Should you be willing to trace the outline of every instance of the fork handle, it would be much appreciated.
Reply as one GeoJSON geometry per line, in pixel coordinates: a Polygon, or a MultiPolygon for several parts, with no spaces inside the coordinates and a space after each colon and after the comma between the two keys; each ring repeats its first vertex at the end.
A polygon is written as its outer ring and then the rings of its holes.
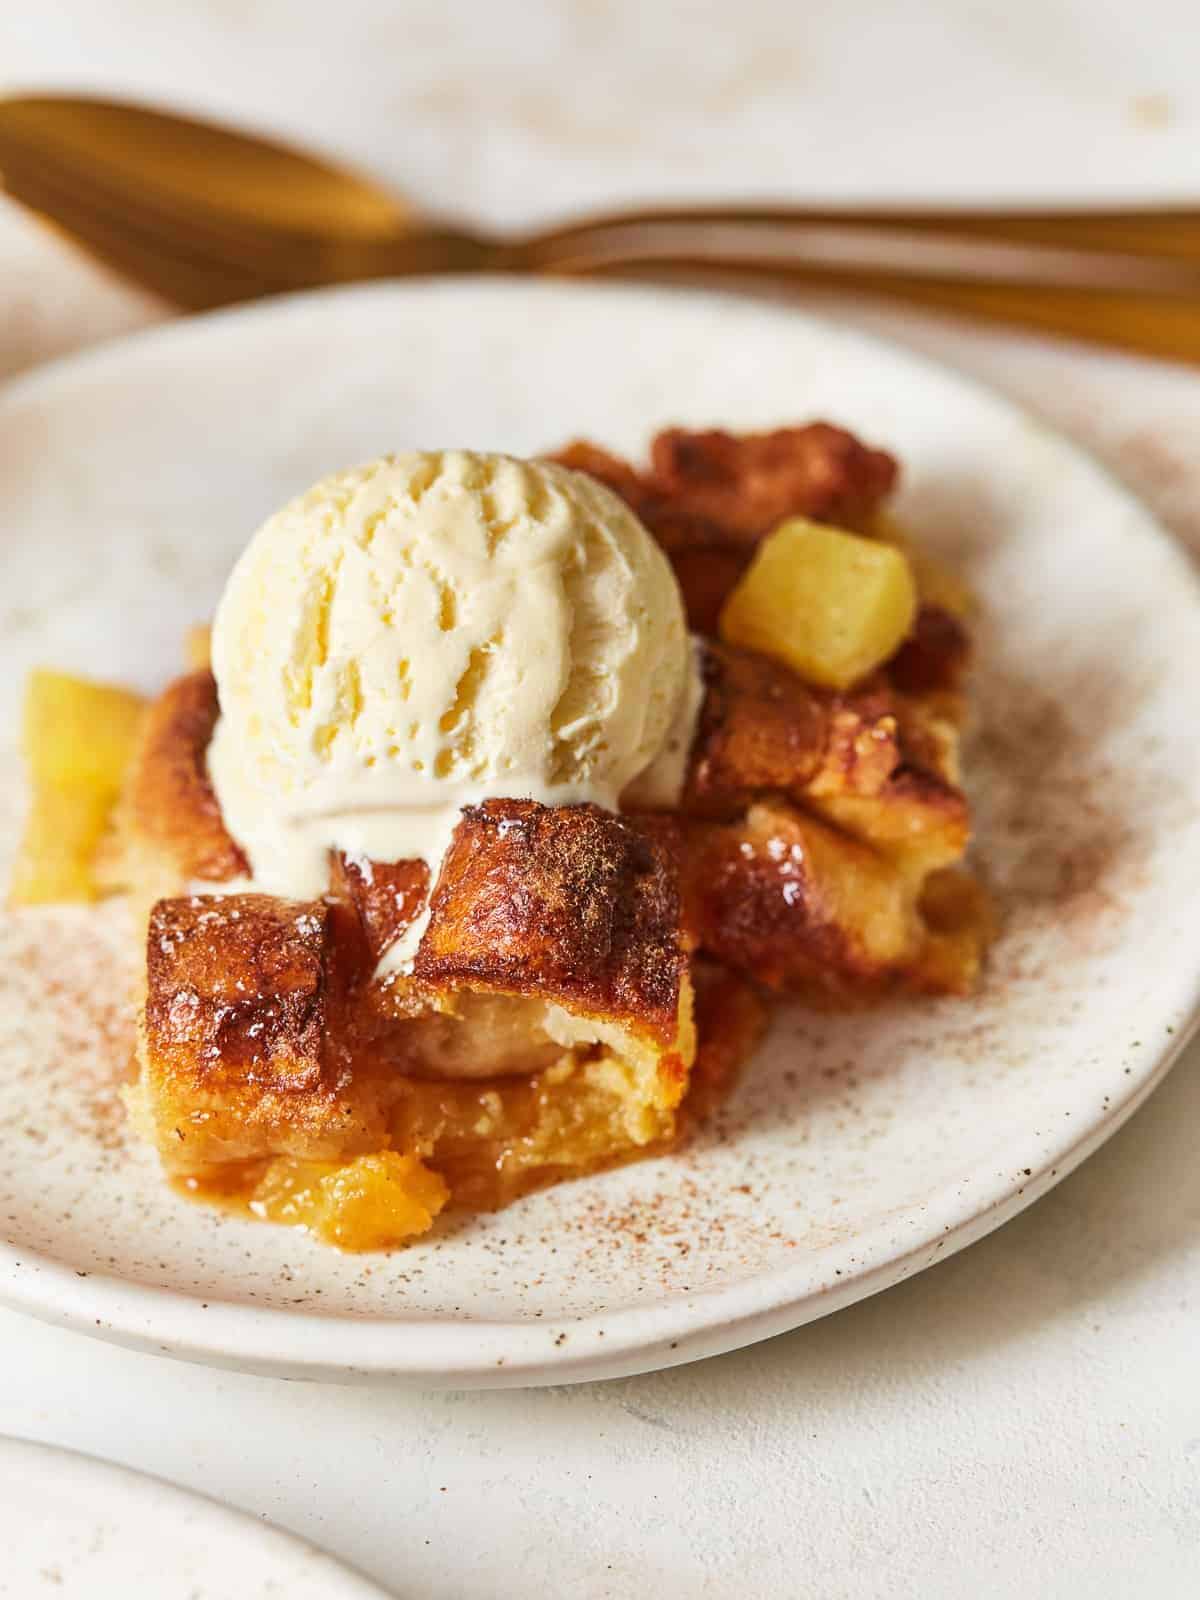
{"type": "Polygon", "coordinates": [[[546,260],[618,230],[705,228],[729,226],[796,230],[829,229],[852,233],[901,234],[1004,243],[1051,249],[1120,254],[1200,264],[1200,209],[1181,207],[1086,209],[833,208],[768,204],[764,205],[707,205],[630,209],[588,216],[579,221],[526,234],[518,243],[523,252],[546,260]]]}
{"type": "Polygon", "coordinates": [[[603,256],[591,261],[582,252],[572,262],[541,269],[555,275],[610,275],[635,269],[731,272],[816,289],[867,294],[914,305],[1109,345],[1139,354],[1200,364],[1200,281],[1172,292],[1160,288],[981,277],[909,270],[901,266],[858,266],[781,260],[776,254],[764,257],[692,250],[671,254],[603,256]]]}

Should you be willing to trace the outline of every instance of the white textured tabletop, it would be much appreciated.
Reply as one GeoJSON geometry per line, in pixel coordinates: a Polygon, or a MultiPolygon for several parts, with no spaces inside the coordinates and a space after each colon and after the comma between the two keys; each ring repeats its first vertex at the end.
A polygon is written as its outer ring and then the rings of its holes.
{"type": "MultiPolygon", "coordinates": [[[[1200,1159],[1200,1052],[1194,1047],[1145,1110],[1078,1174],[1012,1225],[919,1279],[801,1332],[729,1357],[635,1380],[561,1390],[433,1395],[283,1384],[143,1357],[0,1313],[0,1431],[63,1443],[198,1487],[304,1534],[405,1596],[842,1596],[1192,1596],[1200,1591],[1200,1159]]],[[[855,198],[1200,196],[1200,33],[1188,0],[1146,0],[1133,11],[1110,0],[1019,0],[960,7],[951,0],[644,5],[635,0],[445,0],[154,4],[154,0],[6,0],[0,20],[0,86],[102,86],[256,123],[354,158],[424,200],[504,223],[627,198],[748,193],[855,198]]],[[[846,305],[836,309],[995,381],[1087,442],[1200,550],[1200,375],[846,305]]],[[[7,206],[0,210],[0,375],[167,313],[104,278],[7,206]]]]}

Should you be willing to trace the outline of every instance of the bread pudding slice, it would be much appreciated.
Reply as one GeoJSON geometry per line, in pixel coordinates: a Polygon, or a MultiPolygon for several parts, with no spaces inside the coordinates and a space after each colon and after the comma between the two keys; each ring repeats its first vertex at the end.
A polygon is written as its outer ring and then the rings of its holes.
{"type": "Polygon", "coordinates": [[[300,1221],[345,1248],[370,1248],[424,1230],[445,1203],[492,1207],[553,1178],[606,1165],[670,1143],[696,1047],[676,854],[657,831],[589,806],[549,808],[529,801],[490,801],[464,812],[432,897],[428,924],[410,974],[376,977],[379,959],[424,905],[428,875],[422,864],[335,860],[327,898],[299,903],[253,893],[180,893],[235,879],[240,864],[208,785],[202,754],[216,714],[213,680],[205,670],[172,684],[152,709],[128,787],[123,826],[131,890],[147,912],[146,996],[132,1111],[173,1179],[195,1194],[229,1196],[276,1220],[300,1221]]]}

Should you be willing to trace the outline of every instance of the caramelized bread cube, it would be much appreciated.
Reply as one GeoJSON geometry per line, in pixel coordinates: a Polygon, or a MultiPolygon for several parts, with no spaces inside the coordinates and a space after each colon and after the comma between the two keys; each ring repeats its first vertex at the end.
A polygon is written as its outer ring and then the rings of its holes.
{"type": "Polygon", "coordinates": [[[923,602],[918,611],[911,633],[887,665],[888,678],[898,690],[909,695],[955,694],[961,691],[970,657],[969,637],[960,618],[944,607],[923,602]]]}
{"type": "Polygon", "coordinates": [[[877,795],[901,761],[897,721],[891,697],[882,681],[867,685],[854,695],[835,695],[812,689],[782,665],[763,656],[717,644],[707,644],[704,653],[705,697],[692,756],[684,804],[691,813],[728,817],[743,809],[756,794],[775,790],[802,802],[812,795],[834,793],[877,795]]]}
{"type": "Polygon", "coordinates": [[[169,1172],[200,1175],[213,1167],[285,1154],[320,1160],[342,1159],[386,1143],[380,1087],[367,1072],[353,1072],[330,1016],[342,1006],[346,979],[337,962],[335,909],[325,902],[295,902],[250,894],[186,897],[161,901],[151,911],[147,940],[147,990],[141,1041],[141,1079],[131,1098],[135,1114],[151,1136],[169,1172]]]}
{"type": "Polygon", "coordinates": [[[297,902],[250,894],[225,897],[197,896],[161,901],[152,910],[147,939],[147,1029],[160,1056],[177,1053],[206,1070],[283,1089],[312,1090],[321,1081],[332,952],[332,925],[329,909],[319,902],[297,902]]]}
{"type": "Polygon", "coordinates": [[[623,1023],[667,1047],[674,1046],[680,1030],[680,998],[686,975],[686,952],[680,930],[680,900],[674,867],[662,845],[631,820],[590,805],[551,807],[524,800],[491,800],[464,810],[433,895],[430,922],[414,961],[414,977],[431,986],[460,985],[544,998],[579,1014],[623,1023]]]}
{"type": "Polygon", "coordinates": [[[892,456],[864,445],[849,432],[823,422],[755,434],[734,435],[717,429],[695,432],[677,428],[665,430],[654,439],[651,449],[651,471],[655,488],[680,509],[715,521],[734,535],[752,543],[791,515],[858,526],[894,489],[899,470],[892,456]]]}
{"type": "Polygon", "coordinates": [[[817,422],[755,434],[734,435],[720,430],[665,429],[652,440],[649,469],[642,473],[611,453],[585,440],[575,440],[550,458],[596,477],[628,502],[653,532],[658,533],[660,518],[689,519],[693,528],[708,527],[730,542],[750,546],[789,515],[864,527],[895,486],[899,469],[890,454],[869,448],[847,431],[827,423],[817,422]]]}
{"type": "Polygon", "coordinates": [[[375,961],[365,924],[377,910],[376,934],[386,941],[397,895],[370,902],[379,878],[362,863],[339,863],[340,899],[301,904],[255,895],[185,897],[158,903],[151,915],[140,1079],[130,1103],[171,1173],[199,1187],[239,1193],[264,1215],[306,1226],[345,1248],[368,1248],[426,1226],[441,1202],[431,1172],[442,1174],[457,1204],[497,1204],[534,1185],[617,1161],[670,1141],[695,1048],[676,863],[660,826],[644,828],[591,807],[549,808],[509,800],[468,811],[439,881],[415,975],[369,982],[375,961]],[[363,1164],[363,1157],[395,1151],[396,1160],[363,1164]]]}
{"type": "Polygon", "coordinates": [[[168,897],[192,881],[220,883],[247,874],[247,859],[227,830],[207,771],[207,751],[219,712],[215,680],[207,668],[177,678],[150,707],[130,775],[120,823],[133,856],[131,871],[140,884],[168,897]]]}
{"type": "Polygon", "coordinates": [[[943,714],[936,700],[895,695],[892,701],[898,724],[901,762],[875,795],[830,792],[807,797],[809,807],[851,835],[872,845],[916,884],[927,874],[961,860],[970,838],[970,811],[959,783],[958,753],[959,735],[956,725],[943,714]]]}
{"type": "Polygon", "coordinates": [[[969,812],[957,782],[957,733],[952,724],[930,712],[922,702],[895,695],[881,676],[849,695],[808,688],[782,665],[751,653],[711,644],[705,651],[706,697],[691,762],[684,806],[693,815],[732,821],[757,799],[783,796],[876,850],[913,878],[959,860],[969,840],[969,812]]]}
{"type": "Polygon", "coordinates": [[[897,771],[878,795],[829,794],[811,799],[811,809],[853,838],[869,844],[910,881],[919,882],[923,875],[961,860],[969,841],[969,810],[963,793],[926,769],[905,766],[897,771]]]}
{"type": "Polygon", "coordinates": [[[403,860],[393,863],[377,863],[360,856],[350,856],[338,853],[332,863],[332,893],[352,905],[359,917],[372,962],[377,963],[395,941],[423,911],[429,892],[429,868],[423,860],[403,860]]]}
{"type": "Polygon", "coordinates": [[[753,806],[742,822],[698,826],[689,862],[689,884],[703,949],[718,960],[746,972],[770,987],[820,987],[838,990],[879,986],[909,967],[921,949],[924,932],[915,904],[917,888],[868,846],[781,802],[753,806]]]}

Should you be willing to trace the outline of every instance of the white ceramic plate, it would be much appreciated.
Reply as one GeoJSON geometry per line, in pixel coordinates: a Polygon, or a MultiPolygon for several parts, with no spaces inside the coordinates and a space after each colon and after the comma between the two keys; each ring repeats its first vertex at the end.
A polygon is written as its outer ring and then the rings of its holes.
{"type": "Polygon", "coordinates": [[[906,465],[901,511],[985,596],[977,690],[981,730],[967,756],[982,853],[1006,921],[983,993],[968,1001],[909,1002],[859,1016],[781,1014],[733,1102],[685,1154],[550,1190],[493,1217],[450,1220],[428,1239],[392,1256],[341,1257],[294,1233],[210,1214],[172,1196],[145,1151],[128,1147],[111,1088],[112,1064],[129,1040],[120,908],[9,915],[0,933],[0,1298],[36,1314],[133,1345],[249,1368],[312,1376],[393,1375],[431,1386],[553,1382],[639,1371],[730,1348],[818,1317],[937,1261],[1030,1203],[1109,1135],[1162,1077],[1194,1019],[1198,982],[1194,911],[1200,876],[1195,687],[1200,671],[1200,601],[1189,564],[1124,492],[1066,443],[991,394],[896,350],[804,317],[734,299],[620,289],[466,280],[353,289],[177,325],[42,372],[0,396],[0,707],[8,737],[5,837],[12,837],[22,796],[12,748],[18,683],[35,660],[155,687],[177,668],[184,627],[209,615],[232,557],[265,512],[325,471],[399,446],[453,444],[534,452],[581,433],[633,453],[666,421],[747,427],[827,415],[896,450],[906,465]]]}
{"type": "Polygon", "coordinates": [[[243,1513],[161,1481],[82,1454],[0,1436],[0,1596],[70,1600],[130,1600],[131,1596],[153,1595],[156,1600],[250,1600],[286,1594],[290,1600],[383,1600],[383,1592],[314,1548],[243,1513]]]}

